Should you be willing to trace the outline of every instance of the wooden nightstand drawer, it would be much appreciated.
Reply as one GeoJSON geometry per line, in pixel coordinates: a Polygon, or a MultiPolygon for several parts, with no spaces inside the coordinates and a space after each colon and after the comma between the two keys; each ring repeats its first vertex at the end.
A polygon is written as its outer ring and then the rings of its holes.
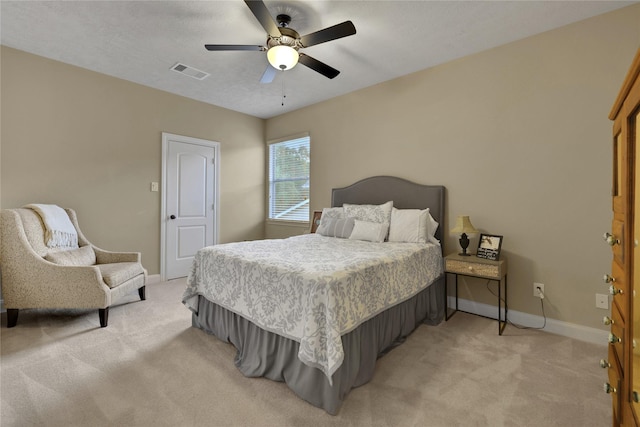
{"type": "Polygon", "coordinates": [[[446,265],[446,272],[454,272],[460,274],[471,274],[475,276],[489,277],[492,278],[499,279],[499,269],[497,265],[486,265],[469,262],[463,262],[452,260],[447,260],[446,265]]]}
{"type": "Polygon", "coordinates": [[[506,272],[506,260],[494,261],[481,259],[473,256],[467,257],[456,255],[450,255],[445,258],[445,270],[446,272],[498,280],[505,276],[506,272]]]}

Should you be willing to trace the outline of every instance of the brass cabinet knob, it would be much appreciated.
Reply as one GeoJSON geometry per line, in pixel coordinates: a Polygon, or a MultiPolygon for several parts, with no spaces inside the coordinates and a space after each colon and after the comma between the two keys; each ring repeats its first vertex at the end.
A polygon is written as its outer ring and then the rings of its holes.
{"type": "Polygon", "coordinates": [[[608,340],[609,343],[613,344],[618,343],[622,341],[622,339],[618,337],[611,333],[609,333],[608,340]]]}
{"type": "Polygon", "coordinates": [[[615,278],[607,274],[605,274],[603,278],[604,282],[606,283],[610,283],[615,282],[615,278]]]}
{"type": "Polygon", "coordinates": [[[611,364],[607,361],[605,359],[601,359],[599,363],[600,367],[604,369],[610,368],[611,366],[611,364]]]}
{"type": "Polygon", "coordinates": [[[609,325],[614,324],[614,322],[610,317],[606,316],[604,316],[603,320],[603,324],[605,325],[609,325]]]}
{"type": "Polygon", "coordinates": [[[612,295],[622,294],[623,292],[621,289],[615,288],[612,284],[609,288],[609,293],[612,295]]]}
{"type": "Polygon", "coordinates": [[[613,235],[607,232],[603,235],[604,240],[611,246],[613,246],[616,244],[620,244],[620,240],[613,235]]]}
{"type": "Polygon", "coordinates": [[[609,383],[605,382],[604,385],[604,392],[608,394],[612,393],[616,393],[617,392],[616,388],[610,385],[609,383]]]}

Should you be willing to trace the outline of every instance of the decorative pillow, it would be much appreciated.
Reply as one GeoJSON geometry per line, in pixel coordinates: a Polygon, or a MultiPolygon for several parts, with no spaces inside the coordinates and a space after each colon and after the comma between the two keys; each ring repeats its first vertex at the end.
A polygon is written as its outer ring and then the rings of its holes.
{"type": "Polygon", "coordinates": [[[321,235],[330,237],[347,238],[351,235],[353,229],[356,221],[352,218],[348,218],[340,219],[331,218],[328,220],[324,222],[326,223],[320,225],[316,232],[321,235]]]}
{"type": "Polygon", "coordinates": [[[361,240],[375,242],[384,242],[386,236],[389,229],[389,223],[381,223],[362,221],[356,219],[353,230],[348,239],[357,240],[361,240]]]}
{"type": "Polygon", "coordinates": [[[96,258],[95,253],[90,245],[87,245],[76,249],[56,251],[51,251],[45,255],[45,259],[56,264],[67,266],[85,266],[94,265],[96,262],[96,258]]]}
{"type": "Polygon", "coordinates": [[[323,208],[319,226],[317,227],[319,228],[323,227],[323,224],[326,228],[326,224],[332,219],[341,219],[345,218],[344,211],[343,207],[336,207],[332,208],[323,208]]]}
{"type": "Polygon", "coordinates": [[[429,209],[420,210],[418,209],[398,209],[394,207],[392,210],[388,242],[395,242],[424,243],[428,242],[428,222],[427,217],[429,214],[429,209]]]}
{"type": "Polygon", "coordinates": [[[391,220],[391,212],[393,205],[393,200],[380,205],[365,205],[349,204],[345,203],[343,206],[345,216],[353,218],[362,221],[378,223],[385,223],[389,224],[391,220]]]}

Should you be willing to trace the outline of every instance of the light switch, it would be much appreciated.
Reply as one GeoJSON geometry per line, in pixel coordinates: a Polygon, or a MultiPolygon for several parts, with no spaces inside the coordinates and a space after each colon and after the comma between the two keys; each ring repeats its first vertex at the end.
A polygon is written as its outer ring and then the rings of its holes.
{"type": "Polygon", "coordinates": [[[151,182],[151,192],[158,192],[159,190],[159,186],[158,182],[151,182]]]}

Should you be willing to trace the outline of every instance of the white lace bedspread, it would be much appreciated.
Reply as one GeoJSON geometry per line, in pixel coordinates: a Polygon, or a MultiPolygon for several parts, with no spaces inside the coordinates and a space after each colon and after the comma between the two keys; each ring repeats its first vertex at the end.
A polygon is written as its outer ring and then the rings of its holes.
{"type": "Polygon", "coordinates": [[[414,296],[443,274],[443,264],[440,247],[432,244],[394,243],[375,243],[309,234],[285,239],[231,243],[203,248],[197,252],[188,279],[182,302],[193,311],[197,313],[197,296],[202,295],[207,299],[244,317],[264,329],[300,342],[298,358],[305,364],[321,369],[331,382],[331,376],[340,366],[344,358],[341,336],[386,309],[414,296]]]}

